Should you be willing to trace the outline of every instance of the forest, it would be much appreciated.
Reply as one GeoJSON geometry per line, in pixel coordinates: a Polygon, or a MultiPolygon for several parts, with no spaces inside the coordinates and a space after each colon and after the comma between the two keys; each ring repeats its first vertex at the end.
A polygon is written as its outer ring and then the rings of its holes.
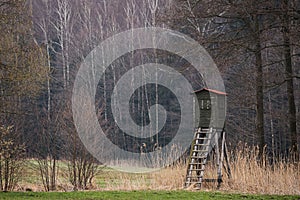
{"type": "MultiPolygon", "coordinates": [[[[230,151],[257,147],[258,159],[263,160],[271,166],[278,162],[299,164],[300,144],[300,66],[300,2],[296,0],[273,0],[269,1],[245,0],[74,0],[0,0],[0,135],[0,191],[15,190],[22,173],[23,167],[28,160],[34,160],[34,168],[39,175],[44,191],[60,190],[58,181],[62,165],[66,168],[64,176],[68,179],[74,190],[87,189],[99,171],[99,166],[103,163],[96,159],[82,142],[77,132],[72,113],[72,98],[74,82],[80,67],[90,52],[102,42],[122,32],[137,28],[158,27],[174,30],[186,35],[204,47],[214,61],[223,79],[227,98],[226,107],[227,111],[224,129],[226,133],[227,144],[230,151]]],[[[181,58],[175,54],[157,49],[151,48],[145,50],[135,50],[116,59],[105,71],[96,87],[95,108],[98,122],[109,139],[125,150],[137,153],[149,152],[162,147],[169,143],[175,135],[180,123],[180,116],[183,112],[178,109],[178,100],[172,91],[156,83],[143,84],[147,77],[134,77],[134,68],[144,63],[158,63],[167,65],[185,76],[195,91],[205,87],[204,81],[187,60],[181,58]],[[121,113],[122,102],[114,101],[112,94],[116,85],[128,71],[132,71],[132,77],[128,82],[128,88],[137,89],[133,91],[129,104],[129,116],[121,113]],[[137,132],[142,135],[148,134],[152,136],[138,140],[125,134],[115,122],[125,120],[129,117],[140,127],[137,132]],[[159,110],[162,105],[167,112],[164,127],[158,122],[147,130],[143,128],[153,120],[162,120],[159,110]],[[152,133],[157,133],[163,131],[159,136],[152,133]],[[116,111],[119,116],[113,116],[116,111]]],[[[164,73],[157,71],[154,77],[164,79],[164,73]]],[[[90,117],[88,111],[80,114],[89,121],[90,117]]],[[[178,87],[176,92],[180,93],[182,88],[178,87]]]]}

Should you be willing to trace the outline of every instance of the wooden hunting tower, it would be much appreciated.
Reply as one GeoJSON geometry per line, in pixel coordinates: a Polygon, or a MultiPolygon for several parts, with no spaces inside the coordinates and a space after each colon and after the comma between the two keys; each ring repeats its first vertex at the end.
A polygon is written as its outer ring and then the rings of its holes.
{"type": "Polygon", "coordinates": [[[225,116],[226,114],[226,93],[215,90],[207,89],[208,88],[203,88],[203,89],[192,92],[196,95],[198,101],[199,109],[196,109],[195,118],[196,116],[196,122],[198,122],[195,127],[199,127],[206,128],[211,127],[219,129],[223,129],[225,116]],[[212,106],[214,106],[214,109],[212,109],[212,106]],[[200,111],[200,113],[197,112],[200,111]]]}
{"type": "Polygon", "coordinates": [[[203,181],[210,182],[218,182],[218,186],[219,188],[222,181],[222,173],[223,159],[225,158],[227,165],[227,174],[229,178],[231,176],[229,163],[227,157],[227,153],[225,141],[225,133],[223,128],[225,119],[226,111],[226,93],[219,91],[204,88],[193,92],[197,98],[194,100],[199,102],[195,104],[195,111],[196,128],[193,141],[192,140],[190,155],[188,163],[185,183],[185,187],[189,187],[193,184],[199,190],[203,181]],[[210,156],[216,159],[217,169],[217,178],[211,179],[204,179],[205,164],[207,163],[208,155],[215,152],[216,156],[210,156]],[[219,138],[223,139],[222,140],[220,149],[219,147],[219,138]]]}

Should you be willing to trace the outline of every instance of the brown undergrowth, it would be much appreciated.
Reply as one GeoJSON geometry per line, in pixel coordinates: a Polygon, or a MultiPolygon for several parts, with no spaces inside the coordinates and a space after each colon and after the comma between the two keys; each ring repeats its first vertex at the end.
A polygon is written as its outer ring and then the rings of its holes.
{"type": "MultiPolygon", "coordinates": [[[[241,193],[264,194],[282,194],[300,195],[300,163],[292,160],[278,160],[272,164],[267,161],[265,156],[260,162],[257,147],[248,147],[246,146],[229,153],[229,159],[231,171],[231,178],[228,178],[225,170],[223,168],[223,182],[219,190],[224,191],[241,193]]],[[[141,174],[111,173],[109,180],[114,180],[101,189],[107,190],[137,190],[141,189],[160,190],[172,190],[183,189],[186,171],[186,164],[179,163],[175,165],[150,174],[141,174]]],[[[206,167],[204,178],[217,178],[217,170],[214,162],[210,161],[206,167]]],[[[203,183],[202,190],[210,191],[217,190],[217,183],[203,183]]]]}
{"type": "MultiPolygon", "coordinates": [[[[244,147],[229,153],[229,159],[231,170],[231,179],[228,178],[224,169],[223,172],[223,182],[219,190],[228,192],[241,193],[264,194],[283,194],[300,195],[300,163],[292,160],[278,160],[272,164],[266,161],[266,157],[259,163],[257,147],[244,147]]],[[[177,164],[155,172],[142,174],[136,174],[119,172],[111,169],[104,169],[102,173],[95,177],[93,184],[89,189],[102,191],[105,190],[174,190],[183,189],[186,172],[186,164],[182,163],[177,164]]],[[[22,181],[17,189],[21,190],[30,188],[34,191],[41,191],[42,189],[38,174],[31,170],[26,173],[27,178],[22,181]]],[[[217,173],[216,166],[213,161],[209,161],[206,167],[204,178],[217,178],[217,173]]],[[[58,179],[58,191],[68,191],[72,190],[72,186],[68,182],[67,177],[60,176],[58,179]]],[[[217,183],[203,183],[201,190],[212,191],[217,190],[217,183]]]]}

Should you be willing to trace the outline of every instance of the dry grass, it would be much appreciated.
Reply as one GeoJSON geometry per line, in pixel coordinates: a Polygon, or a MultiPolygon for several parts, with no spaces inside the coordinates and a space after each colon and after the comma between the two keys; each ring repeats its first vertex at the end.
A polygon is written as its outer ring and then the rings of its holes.
{"type": "MultiPolygon", "coordinates": [[[[228,179],[224,171],[223,182],[220,189],[224,191],[242,193],[267,194],[283,194],[300,195],[300,163],[279,161],[273,165],[267,164],[261,165],[257,162],[258,158],[257,148],[244,147],[242,150],[238,150],[229,154],[231,158],[230,162],[232,173],[232,178],[228,179]]],[[[186,171],[186,165],[181,163],[153,173],[139,174],[124,173],[109,169],[105,169],[102,173],[95,178],[93,190],[172,190],[183,189],[186,171]]],[[[33,189],[33,191],[40,191],[43,189],[37,173],[29,169],[25,174],[25,179],[20,182],[18,190],[29,188],[33,189]]],[[[72,190],[72,186],[68,182],[66,177],[60,176],[58,179],[58,190],[63,191],[67,191],[72,190]]],[[[207,166],[205,172],[205,178],[216,178],[217,172],[215,166],[210,162],[207,166]]],[[[207,190],[209,191],[217,189],[217,183],[204,183],[201,190],[207,190]]]]}
{"type": "MultiPolygon", "coordinates": [[[[223,181],[220,190],[231,192],[261,194],[283,194],[300,195],[300,163],[280,161],[273,165],[267,164],[264,161],[264,165],[260,165],[258,161],[258,153],[257,148],[244,147],[243,150],[238,150],[230,154],[232,158],[234,154],[235,159],[230,161],[232,173],[232,177],[230,180],[223,171],[223,181]]],[[[173,190],[182,189],[185,180],[186,166],[183,164],[177,164],[177,165],[149,174],[129,174],[112,172],[106,175],[106,187],[100,188],[103,190],[143,190],[147,189],[156,190],[173,190]]],[[[217,172],[215,165],[211,162],[206,166],[205,178],[216,178],[217,172]]],[[[204,183],[201,189],[209,191],[217,189],[217,183],[204,183]]]]}
{"type": "Polygon", "coordinates": [[[223,191],[224,190],[243,192],[249,193],[270,194],[289,194],[300,195],[300,163],[292,161],[288,162],[281,160],[272,165],[264,159],[263,164],[259,164],[258,159],[258,152],[256,147],[247,147],[230,154],[235,155],[235,160],[230,162],[232,170],[232,179],[229,180],[228,178],[224,177],[224,183],[222,187],[223,191]]]}

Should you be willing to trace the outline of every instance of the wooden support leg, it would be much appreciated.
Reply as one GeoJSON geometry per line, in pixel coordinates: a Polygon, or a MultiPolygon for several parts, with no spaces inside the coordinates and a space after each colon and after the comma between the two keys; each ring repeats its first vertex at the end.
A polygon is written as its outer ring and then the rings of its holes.
{"type": "Polygon", "coordinates": [[[231,172],[231,170],[228,157],[228,152],[226,143],[225,141],[224,148],[224,155],[226,163],[227,171],[227,175],[229,179],[232,177],[231,172]]]}
{"type": "Polygon", "coordinates": [[[221,157],[221,161],[228,177],[229,178],[231,178],[231,171],[229,162],[228,157],[228,152],[226,142],[225,136],[225,132],[223,130],[222,135],[222,144],[221,157]],[[224,157],[225,159],[226,165],[224,162],[224,157]]]}
{"type": "Polygon", "coordinates": [[[215,136],[216,151],[217,167],[217,174],[218,176],[217,181],[218,183],[217,188],[219,189],[221,185],[222,179],[222,162],[221,157],[223,156],[220,156],[220,152],[218,140],[219,139],[218,134],[218,132],[215,136]]]}

